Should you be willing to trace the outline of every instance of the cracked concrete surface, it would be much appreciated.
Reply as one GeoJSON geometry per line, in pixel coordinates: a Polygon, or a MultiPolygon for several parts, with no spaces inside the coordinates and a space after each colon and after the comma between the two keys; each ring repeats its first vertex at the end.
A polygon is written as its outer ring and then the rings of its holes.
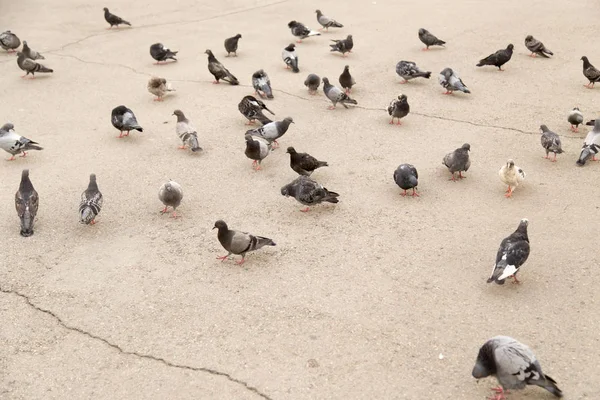
{"type": "MultiPolygon", "coordinates": [[[[107,31],[100,5],[71,0],[59,4],[11,3],[2,6],[6,26],[43,54],[55,75],[21,81],[14,57],[0,52],[2,120],[14,122],[17,132],[40,142],[46,148],[26,159],[0,165],[0,228],[4,233],[0,281],[0,398],[5,399],[257,399],[364,399],[484,399],[492,382],[476,383],[469,375],[479,345],[490,336],[507,333],[530,345],[569,399],[593,398],[600,385],[583,377],[599,357],[597,315],[595,237],[585,230],[598,222],[595,187],[598,166],[573,167],[584,134],[569,133],[565,113],[576,105],[591,119],[597,111],[597,90],[584,90],[580,61],[594,35],[578,19],[596,5],[587,1],[575,3],[508,1],[496,4],[457,2],[449,11],[441,0],[411,5],[393,1],[353,2],[361,13],[332,1],[305,3],[264,1],[109,3],[104,5],[133,23],[135,28],[107,31]],[[293,178],[284,151],[271,154],[259,175],[251,171],[243,152],[244,119],[237,112],[238,99],[251,92],[250,75],[261,67],[270,74],[276,97],[269,105],[280,119],[290,114],[297,123],[281,141],[328,161],[331,166],[314,177],[342,195],[340,204],[302,215],[293,201],[280,197],[278,188],[293,178]],[[499,242],[525,215],[531,222],[532,254],[522,272],[522,286],[497,287],[484,284],[499,242]],[[252,254],[243,268],[214,260],[222,251],[211,228],[220,217],[236,228],[275,238],[279,246],[252,254]],[[309,96],[301,82],[310,71],[336,81],[345,64],[351,65],[359,109],[327,111],[324,95],[309,96]],[[298,45],[301,73],[296,76],[283,68],[280,50],[293,40],[285,24],[295,18],[316,29],[315,8],[342,21],[346,27],[298,45]],[[401,59],[411,59],[435,74],[448,65],[458,70],[474,94],[446,97],[434,78],[399,86],[393,67],[401,59]],[[22,168],[28,167],[41,200],[35,236],[21,239],[12,202],[22,168]],[[90,172],[95,172],[106,201],[98,225],[90,228],[77,224],[77,204],[90,172]],[[198,158],[178,151],[172,110],[182,108],[198,128],[203,152],[198,158]],[[441,165],[442,155],[465,142],[471,143],[473,164],[466,180],[454,185],[441,165]],[[158,216],[157,187],[171,177],[185,188],[180,221],[158,216]],[[400,162],[411,162],[419,168],[421,199],[401,199],[390,175],[400,162]],[[110,110],[121,103],[132,108],[146,131],[119,142],[109,121],[110,110]],[[496,170],[511,156],[529,175],[510,202],[504,199],[496,170]],[[542,122],[562,136],[566,152],[555,165],[544,160],[536,130],[542,122]],[[243,83],[238,87],[212,85],[203,52],[208,47],[243,83]],[[504,73],[474,68],[475,61],[511,41],[516,52],[504,73]],[[389,126],[384,108],[400,92],[407,93],[412,111],[402,127],[389,126]],[[149,76],[160,75],[174,82],[177,92],[158,105],[144,87],[149,76]],[[179,63],[153,66],[147,48],[157,40],[180,52],[179,63]],[[521,41],[531,32],[557,54],[552,60],[530,60],[521,41]],[[424,26],[448,42],[447,49],[421,53],[416,31],[424,26]],[[357,49],[347,59],[328,53],[327,41],[353,33],[357,49]],[[243,34],[238,58],[224,58],[222,40],[238,32],[243,34]],[[528,16],[543,5],[547,17],[561,22],[552,29],[528,16]]],[[[514,398],[549,398],[532,388],[514,398]]]]}

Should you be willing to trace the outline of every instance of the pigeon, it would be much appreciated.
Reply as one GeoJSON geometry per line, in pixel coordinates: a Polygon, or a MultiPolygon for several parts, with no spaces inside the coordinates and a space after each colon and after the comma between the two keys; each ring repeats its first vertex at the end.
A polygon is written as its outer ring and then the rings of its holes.
{"type": "Polygon", "coordinates": [[[583,62],[583,73],[585,77],[589,80],[589,84],[583,85],[590,89],[594,88],[594,84],[600,80],[600,71],[591,64],[586,56],[580,57],[583,62]]]}
{"type": "Polygon", "coordinates": [[[33,150],[43,150],[38,143],[17,134],[14,130],[14,125],[11,123],[5,123],[0,129],[0,148],[11,154],[9,161],[14,160],[14,156],[20,153],[22,153],[21,157],[26,157],[27,155],[26,151],[33,150]]]}
{"type": "Polygon", "coordinates": [[[462,171],[466,172],[469,168],[471,163],[469,157],[470,148],[470,144],[466,143],[461,146],[462,147],[456,149],[452,152],[447,154],[443,159],[443,163],[448,169],[452,176],[451,180],[456,182],[455,176],[455,172],[459,172],[458,180],[466,177],[462,176],[462,171]]]}
{"type": "Polygon", "coordinates": [[[529,34],[525,39],[525,45],[529,51],[531,51],[530,57],[536,57],[536,54],[541,56],[545,58],[549,58],[549,55],[553,55],[553,52],[545,48],[544,44],[529,34]]]}
{"type": "Polygon", "coordinates": [[[511,198],[513,192],[526,177],[525,173],[520,167],[516,166],[513,160],[509,159],[505,165],[503,165],[499,171],[499,176],[502,182],[509,186],[504,197],[511,198]]]}
{"type": "Polygon", "coordinates": [[[303,39],[313,36],[317,36],[322,35],[318,32],[311,30],[301,23],[294,20],[288,23],[288,27],[290,28],[292,35],[293,35],[299,38],[297,43],[301,43],[303,39]]]}
{"type": "Polygon", "coordinates": [[[407,196],[407,190],[411,189],[413,190],[412,195],[414,197],[421,197],[416,191],[418,184],[418,173],[416,169],[413,165],[409,164],[400,164],[393,174],[394,181],[403,191],[402,196],[407,196]]]}
{"type": "Polygon", "coordinates": [[[117,138],[121,138],[125,136],[129,136],[131,130],[136,130],[143,133],[143,128],[139,125],[135,116],[132,110],[123,105],[120,105],[112,110],[111,115],[111,120],[112,124],[116,129],[120,130],[120,134],[117,138]],[[125,134],[122,132],[126,132],[125,134]]]}
{"type": "Polygon", "coordinates": [[[39,53],[29,48],[27,41],[23,41],[23,47],[21,52],[25,55],[25,57],[33,60],[44,59],[45,59],[45,57],[39,53]]]}
{"type": "Polygon", "coordinates": [[[431,72],[422,70],[415,63],[411,61],[399,61],[396,66],[396,73],[405,80],[401,84],[407,83],[410,80],[415,78],[422,77],[430,80],[431,72]]]}
{"type": "Polygon", "coordinates": [[[446,42],[437,38],[436,36],[432,34],[427,30],[423,28],[421,28],[418,32],[419,39],[426,45],[426,48],[423,48],[423,50],[429,50],[429,47],[432,46],[438,45],[439,46],[444,46],[446,42]]]}
{"type": "Polygon", "coordinates": [[[152,77],[148,82],[147,87],[148,91],[154,95],[158,97],[153,100],[156,101],[163,101],[163,97],[167,92],[176,91],[172,87],[170,83],[165,80],[167,79],[156,77],[152,77]]]}
{"type": "Polygon", "coordinates": [[[581,150],[580,155],[576,163],[580,166],[583,166],[590,158],[594,161],[598,161],[595,157],[600,150],[600,117],[594,121],[594,128],[587,135],[585,139],[581,150]]]}
{"type": "Polygon", "coordinates": [[[39,201],[39,197],[29,178],[29,170],[23,170],[19,188],[15,196],[15,205],[18,217],[20,218],[21,224],[20,234],[24,237],[32,236],[34,232],[33,228],[35,219],[38,209],[39,201]]]}
{"type": "Polygon", "coordinates": [[[451,94],[455,91],[460,91],[468,94],[471,93],[457,73],[450,68],[446,68],[441,71],[438,79],[441,86],[448,90],[443,94],[451,94]]]}
{"type": "Polygon", "coordinates": [[[234,230],[230,230],[227,225],[222,219],[215,222],[213,229],[218,229],[218,234],[217,236],[220,243],[228,253],[227,255],[216,258],[223,261],[225,261],[231,254],[242,255],[242,260],[235,262],[240,265],[244,263],[246,254],[248,252],[257,250],[265,246],[276,246],[276,243],[272,239],[234,230]]]}
{"type": "Polygon", "coordinates": [[[331,49],[330,52],[340,52],[345,57],[347,52],[352,52],[353,44],[353,39],[352,35],[348,35],[345,39],[337,40],[333,40],[331,41],[335,43],[334,44],[330,44],[331,49]]]}
{"type": "Polygon", "coordinates": [[[341,103],[347,110],[348,106],[345,103],[352,104],[357,104],[356,100],[352,99],[340,89],[330,84],[328,78],[324,77],[323,79],[323,90],[328,99],[334,104],[328,108],[331,110],[335,109],[338,102],[341,103]]]}
{"type": "Polygon", "coordinates": [[[265,110],[269,112],[273,115],[275,115],[263,102],[250,95],[247,95],[242,99],[238,105],[238,109],[248,120],[248,125],[252,124],[254,120],[258,120],[261,124],[265,125],[272,122],[271,120],[264,115],[262,110],[265,110]]]}
{"type": "Polygon", "coordinates": [[[410,108],[407,100],[407,96],[403,94],[400,94],[397,99],[392,100],[387,108],[388,113],[392,118],[389,124],[394,124],[394,119],[397,118],[397,125],[401,125],[400,119],[409,114],[410,108]]]}
{"type": "Polygon", "coordinates": [[[229,72],[220,62],[216,59],[211,50],[206,50],[204,53],[208,55],[208,67],[209,71],[215,78],[214,84],[219,84],[219,80],[223,80],[233,85],[239,85],[239,82],[236,77],[229,72]]]}
{"type": "Polygon", "coordinates": [[[494,282],[498,284],[503,285],[506,278],[513,277],[513,283],[519,283],[516,275],[520,267],[524,264],[528,257],[530,252],[530,246],[527,231],[528,223],[528,219],[521,219],[519,226],[511,235],[503,239],[498,250],[496,260],[490,277],[486,283],[494,282]]]}
{"type": "Polygon", "coordinates": [[[165,49],[163,43],[155,43],[150,46],[150,54],[152,58],[156,60],[157,65],[164,61],[166,63],[168,59],[176,61],[178,60],[175,57],[179,51],[172,51],[169,49],[165,49]]]}
{"type": "Polygon", "coordinates": [[[187,145],[191,150],[193,152],[201,151],[203,149],[199,145],[196,129],[185,116],[181,110],[175,110],[172,115],[175,115],[177,118],[176,128],[176,132],[178,136],[182,142],[182,146],[179,147],[179,149],[185,149],[187,145]]]}
{"type": "Polygon", "coordinates": [[[560,138],[556,133],[549,130],[547,126],[543,124],[540,126],[541,136],[541,145],[545,150],[546,154],[545,158],[549,160],[549,154],[550,152],[554,153],[554,158],[551,162],[556,162],[556,155],[563,153],[561,146],[561,142],[560,138]]]}
{"type": "Polygon", "coordinates": [[[293,72],[297,73],[300,71],[298,65],[298,57],[295,48],[295,44],[291,43],[282,51],[282,58],[286,65],[286,69],[291,67],[293,72]]]}
{"type": "Polygon", "coordinates": [[[124,24],[130,26],[132,25],[127,21],[126,21],[119,17],[111,13],[110,13],[108,8],[104,7],[104,17],[106,21],[110,24],[110,27],[106,29],[110,29],[114,26],[117,26],[117,29],[120,24],[124,24]]]}
{"type": "Polygon", "coordinates": [[[17,63],[20,69],[27,73],[21,77],[23,78],[27,76],[31,73],[33,78],[35,78],[35,72],[42,73],[54,73],[53,69],[48,68],[41,64],[40,64],[33,60],[26,57],[24,53],[18,52],[17,55],[17,63]]]}
{"type": "Polygon", "coordinates": [[[238,42],[241,37],[242,39],[242,34],[236,34],[235,36],[228,38],[224,41],[224,46],[227,53],[226,57],[229,57],[231,52],[232,53],[237,57],[238,42]]]}
{"type": "Polygon", "coordinates": [[[262,98],[274,99],[274,98],[269,77],[263,69],[256,71],[252,76],[252,83],[253,87],[258,95],[262,98]]]}
{"type": "Polygon", "coordinates": [[[8,52],[14,52],[21,44],[20,39],[13,33],[9,30],[8,30],[0,34],[0,47],[1,47],[8,52]]]}
{"type": "Polygon", "coordinates": [[[319,76],[315,74],[309,74],[304,82],[304,85],[308,88],[309,94],[314,95],[316,94],[321,82],[321,80],[319,76]]]}
{"type": "Polygon", "coordinates": [[[342,87],[346,90],[346,94],[350,94],[352,86],[356,84],[356,83],[354,79],[351,75],[349,71],[349,67],[347,64],[339,78],[339,82],[342,87]]]}
{"type": "Polygon", "coordinates": [[[100,212],[103,204],[103,198],[102,194],[99,190],[96,180],[96,175],[92,173],[89,180],[88,188],[82,193],[79,207],[80,223],[88,225],[93,225],[96,223],[95,219],[100,212]]]}
{"type": "Polygon", "coordinates": [[[273,148],[278,148],[279,146],[277,140],[285,134],[289,128],[290,124],[295,122],[291,117],[286,117],[281,121],[277,121],[271,122],[261,127],[252,130],[248,130],[246,133],[266,140],[270,145],[274,144],[273,148]]]}
{"type": "Polygon", "coordinates": [[[324,15],[322,13],[320,10],[316,10],[317,18],[318,23],[323,27],[319,29],[321,32],[324,27],[328,32],[329,27],[341,28],[344,26],[343,25],[335,20],[324,15]]]}
{"type": "Polygon", "coordinates": [[[318,160],[312,156],[306,153],[297,153],[294,147],[287,147],[287,153],[290,154],[290,166],[294,171],[300,175],[309,176],[313,173],[315,169],[326,166],[329,166],[327,162],[318,160]]]}
{"type": "Polygon", "coordinates": [[[301,175],[295,179],[295,180],[281,188],[281,194],[286,197],[292,196],[300,203],[308,207],[300,211],[304,212],[308,212],[310,208],[309,207],[325,202],[334,203],[338,203],[339,194],[328,190],[314,180],[307,176],[301,175]]]}
{"type": "Polygon", "coordinates": [[[574,132],[578,132],[578,126],[583,123],[584,117],[583,119],[583,115],[580,111],[579,108],[575,107],[569,114],[568,117],[568,121],[571,125],[571,130],[574,132]]]}
{"type": "Polygon", "coordinates": [[[262,160],[266,158],[269,154],[272,147],[270,143],[265,139],[251,135],[250,133],[245,133],[246,146],[245,155],[249,158],[253,160],[253,168],[257,171],[261,169],[261,164],[262,160]]]}
{"type": "Polygon", "coordinates": [[[505,71],[501,67],[511,59],[514,47],[513,44],[509,44],[506,49],[502,49],[495,52],[495,53],[491,54],[485,58],[481,59],[477,65],[475,66],[479,67],[487,65],[495,66],[501,71],[505,71]]]}
{"type": "Polygon", "coordinates": [[[181,186],[176,182],[172,180],[168,180],[170,181],[165,183],[159,189],[158,197],[165,207],[159,212],[162,214],[168,213],[167,208],[172,206],[173,210],[171,218],[176,218],[181,217],[176,214],[176,209],[180,204],[182,200],[183,196],[183,192],[181,186]]]}
{"type": "Polygon", "coordinates": [[[524,389],[528,385],[540,386],[559,398],[563,396],[562,391],[558,388],[555,380],[543,373],[539,362],[529,347],[508,336],[495,336],[487,341],[480,349],[471,375],[477,379],[495,375],[501,387],[492,389],[498,394],[494,399],[504,399],[504,391],[524,389]]]}

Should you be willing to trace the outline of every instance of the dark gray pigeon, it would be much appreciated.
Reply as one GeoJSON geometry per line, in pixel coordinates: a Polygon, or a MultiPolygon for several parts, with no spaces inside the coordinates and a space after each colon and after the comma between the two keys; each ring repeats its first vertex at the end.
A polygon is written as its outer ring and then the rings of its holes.
{"type": "Polygon", "coordinates": [[[1,47],[8,52],[14,52],[21,44],[20,39],[13,33],[9,30],[8,30],[0,34],[0,47],[1,47]]]}
{"type": "Polygon", "coordinates": [[[407,196],[407,190],[411,189],[413,190],[412,195],[414,197],[419,197],[419,195],[416,191],[418,184],[418,173],[416,169],[413,165],[409,164],[401,164],[395,171],[393,175],[394,180],[397,185],[403,190],[402,196],[407,196]]]}
{"type": "Polygon", "coordinates": [[[353,39],[352,35],[347,35],[346,39],[336,40],[331,40],[335,43],[334,44],[330,44],[331,49],[330,52],[338,52],[342,53],[344,57],[348,54],[346,53],[352,52],[353,46],[353,39]]]}
{"type": "Polygon", "coordinates": [[[406,83],[410,80],[415,78],[422,77],[428,79],[430,78],[432,72],[421,70],[415,63],[411,61],[399,61],[396,66],[396,72],[400,77],[404,79],[404,82],[399,83],[406,83]]]}
{"type": "Polygon", "coordinates": [[[479,379],[495,375],[501,386],[493,389],[497,394],[494,399],[504,399],[504,393],[509,390],[522,390],[528,385],[533,385],[541,387],[547,390],[555,396],[559,398],[563,396],[562,391],[558,388],[555,380],[543,373],[539,362],[529,347],[508,336],[497,336],[490,339],[480,348],[472,374],[474,378],[479,379]]]}
{"type": "Polygon", "coordinates": [[[323,27],[319,30],[321,31],[324,27],[328,32],[329,27],[341,28],[344,26],[343,25],[335,20],[324,15],[323,15],[321,11],[317,9],[316,11],[317,19],[318,23],[323,27]]]}
{"type": "Polygon", "coordinates": [[[341,86],[345,89],[347,95],[351,92],[352,86],[356,84],[356,83],[354,79],[351,75],[349,71],[349,67],[347,64],[339,78],[339,82],[341,86]]]}
{"type": "Polygon", "coordinates": [[[299,153],[292,147],[287,147],[287,153],[290,154],[290,166],[294,171],[300,175],[309,176],[317,169],[321,167],[328,166],[327,162],[318,160],[314,157],[306,153],[299,153]]]}
{"type": "Polygon", "coordinates": [[[323,79],[323,90],[328,99],[334,104],[328,108],[331,110],[335,109],[338,102],[341,103],[347,110],[348,106],[345,104],[357,104],[356,100],[352,99],[345,93],[340,89],[330,84],[328,78],[324,77],[323,79]]]}
{"type": "Polygon", "coordinates": [[[242,34],[236,34],[235,36],[228,38],[224,41],[224,46],[227,53],[226,57],[229,57],[231,52],[232,53],[237,57],[238,42],[241,37],[242,39],[242,34]]]}
{"type": "Polygon", "coordinates": [[[28,45],[27,41],[23,41],[23,47],[21,52],[25,55],[25,57],[33,60],[44,59],[46,58],[41,54],[36,51],[32,50],[28,45]]]}
{"type": "Polygon", "coordinates": [[[532,35],[528,35],[525,39],[525,45],[529,51],[531,51],[530,57],[536,57],[536,54],[541,56],[545,58],[549,58],[549,55],[554,55],[550,50],[546,49],[543,43],[536,39],[532,35]]]}
{"type": "Polygon", "coordinates": [[[506,49],[499,50],[492,54],[480,60],[478,64],[475,65],[478,67],[484,66],[486,65],[495,66],[501,71],[505,71],[501,68],[505,64],[511,59],[513,52],[514,47],[513,44],[509,44],[506,49]]]}
{"type": "Polygon", "coordinates": [[[462,176],[462,171],[466,172],[469,168],[471,163],[469,158],[470,144],[466,143],[461,146],[462,147],[456,149],[452,152],[447,154],[443,159],[443,163],[448,169],[452,174],[451,180],[455,182],[455,172],[459,172],[458,180],[466,177],[462,176]]]}
{"type": "Polygon", "coordinates": [[[321,81],[320,77],[318,75],[314,74],[309,74],[304,82],[304,84],[308,89],[309,90],[309,94],[314,95],[315,95],[320,85],[321,81]]]}
{"type": "Polygon", "coordinates": [[[281,188],[281,194],[287,197],[293,197],[300,203],[308,207],[300,211],[304,212],[309,211],[309,207],[325,202],[334,203],[338,203],[339,194],[328,190],[314,180],[307,176],[301,175],[293,181],[281,188]]]}
{"type": "Polygon", "coordinates": [[[257,99],[254,96],[248,95],[242,99],[238,105],[238,109],[248,120],[248,125],[253,124],[253,120],[258,120],[261,124],[265,125],[272,122],[272,121],[264,115],[262,109],[270,112],[273,116],[274,114],[261,100],[257,99]]]}
{"type": "Polygon", "coordinates": [[[579,108],[575,107],[571,111],[568,116],[568,121],[571,125],[571,130],[574,132],[578,132],[578,126],[583,123],[584,119],[583,115],[580,111],[579,108]]]}
{"type": "Polygon", "coordinates": [[[126,21],[119,17],[109,12],[109,9],[105,7],[104,10],[104,17],[106,21],[110,24],[110,27],[106,29],[110,29],[114,26],[117,26],[117,29],[120,24],[124,24],[130,26],[132,25],[127,21],[126,21]]]}
{"type": "Polygon", "coordinates": [[[244,232],[237,231],[229,229],[226,223],[222,219],[215,222],[213,229],[218,228],[218,240],[223,247],[228,253],[227,255],[216,258],[223,261],[224,261],[232,254],[241,255],[242,259],[236,263],[240,265],[244,263],[246,253],[257,250],[265,246],[276,246],[276,243],[272,239],[254,235],[244,232]]]}
{"type": "Polygon", "coordinates": [[[271,144],[267,140],[260,137],[254,136],[249,133],[245,134],[246,147],[245,154],[248,158],[253,160],[253,168],[257,171],[261,169],[261,163],[269,154],[272,148],[271,144]]]}
{"type": "Polygon", "coordinates": [[[563,153],[561,146],[561,141],[559,136],[554,132],[550,131],[546,125],[540,125],[541,137],[541,145],[545,150],[546,154],[545,158],[549,160],[549,154],[550,152],[554,153],[554,158],[550,161],[556,162],[556,155],[563,153]]]}
{"type": "Polygon", "coordinates": [[[157,61],[155,64],[160,64],[161,62],[165,62],[169,59],[176,61],[178,60],[174,57],[177,55],[178,51],[171,51],[170,49],[166,49],[162,43],[156,43],[150,46],[150,53],[151,57],[157,61]]]}
{"type": "Polygon", "coordinates": [[[455,91],[460,91],[466,93],[471,93],[457,73],[450,68],[446,68],[441,71],[439,77],[438,77],[440,85],[446,89],[446,92],[443,94],[451,94],[455,91]]]}
{"type": "Polygon", "coordinates": [[[430,45],[431,46],[444,46],[446,42],[437,38],[436,36],[432,34],[427,30],[423,28],[421,28],[418,32],[419,40],[420,38],[421,42],[425,44],[427,46],[422,50],[429,50],[430,45]]]}
{"type": "Polygon", "coordinates": [[[513,277],[513,283],[520,283],[516,276],[518,271],[528,258],[530,251],[530,245],[527,231],[528,223],[528,219],[521,219],[519,226],[511,235],[503,239],[498,250],[496,259],[491,276],[486,283],[494,282],[501,285],[505,284],[505,279],[509,277],[513,277]]]}
{"type": "Polygon", "coordinates": [[[88,225],[93,225],[96,223],[95,219],[101,210],[103,203],[103,198],[102,194],[99,190],[96,180],[96,175],[92,173],[90,176],[89,181],[88,188],[82,193],[79,208],[80,223],[88,225]]]}
{"type": "Polygon", "coordinates": [[[293,72],[298,73],[299,71],[299,63],[298,65],[299,60],[295,48],[295,44],[291,43],[282,51],[282,58],[286,65],[286,68],[291,68],[293,72]]]}
{"type": "Polygon", "coordinates": [[[591,64],[586,56],[580,57],[583,62],[583,73],[585,77],[589,80],[589,84],[583,85],[590,89],[594,88],[594,84],[600,80],[600,71],[591,64]]]}
{"type": "Polygon", "coordinates": [[[179,138],[182,142],[182,146],[178,147],[185,150],[186,146],[190,148],[192,152],[197,152],[203,150],[199,145],[198,138],[196,129],[186,117],[181,110],[177,109],[173,113],[177,118],[176,128],[176,132],[179,138]]]}
{"type": "Polygon", "coordinates": [[[304,39],[312,36],[316,36],[321,35],[319,32],[313,31],[308,28],[303,24],[294,20],[288,23],[288,27],[290,28],[292,35],[298,38],[297,43],[301,43],[303,38],[304,39]]]}
{"type": "Polygon", "coordinates": [[[24,78],[30,74],[32,75],[32,78],[35,78],[35,73],[53,73],[53,70],[33,60],[26,57],[24,53],[18,52],[17,55],[17,63],[20,69],[27,73],[21,77],[24,78]]]}
{"type": "Polygon", "coordinates": [[[403,94],[400,94],[397,99],[393,99],[389,105],[387,109],[388,113],[392,118],[389,124],[394,124],[394,119],[397,119],[397,125],[401,125],[400,119],[406,116],[410,111],[410,107],[407,100],[407,96],[403,94]]]}
{"type": "Polygon", "coordinates": [[[172,207],[173,211],[171,217],[172,218],[176,218],[181,217],[176,214],[176,210],[182,201],[183,195],[182,187],[176,182],[172,180],[168,180],[170,181],[165,183],[159,189],[158,197],[165,207],[159,213],[164,214],[168,212],[168,207],[172,207]]]}
{"type": "Polygon", "coordinates": [[[29,178],[29,170],[23,170],[19,188],[15,196],[15,205],[18,216],[20,220],[21,226],[20,234],[24,237],[28,237],[34,234],[33,228],[39,205],[39,199],[38,194],[34,188],[29,178]]]}
{"type": "Polygon", "coordinates": [[[256,71],[252,76],[252,81],[253,87],[258,95],[262,98],[274,99],[272,91],[270,79],[264,70],[262,69],[256,71]]]}
{"type": "Polygon", "coordinates": [[[206,50],[205,52],[208,56],[208,66],[209,72],[213,75],[215,79],[214,84],[219,84],[219,80],[225,81],[233,85],[239,85],[239,82],[236,77],[232,74],[216,59],[211,50],[206,50]]]}
{"type": "Polygon", "coordinates": [[[587,135],[585,139],[581,150],[580,155],[577,161],[577,165],[582,166],[590,159],[593,161],[597,161],[596,156],[600,150],[600,117],[594,121],[594,127],[587,135]]]}
{"type": "Polygon", "coordinates": [[[22,153],[22,157],[26,157],[27,155],[26,151],[33,150],[43,150],[38,143],[19,135],[19,134],[14,131],[14,125],[11,123],[5,123],[0,129],[0,148],[11,154],[11,158],[7,161],[13,161],[15,155],[22,153]]]}
{"type": "Polygon", "coordinates": [[[277,139],[281,138],[287,131],[291,123],[295,123],[291,117],[287,117],[283,119],[284,120],[271,122],[259,128],[247,131],[246,134],[250,134],[253,136],[258,137],[264,139],[274,148],[278,148],[279,146],[277,139]]]}
{"type": "Polygon", "coordinates": [[[143,128],[139,125],[135,116],[132,110],[123,105],[120,105],[112,110],[111,115],[111,123],[116,129],[120,130],[120,134],[117,138],[121,138],[125,136],[129,136],[131,130],[136,130],[143,133],[143,128]]]}

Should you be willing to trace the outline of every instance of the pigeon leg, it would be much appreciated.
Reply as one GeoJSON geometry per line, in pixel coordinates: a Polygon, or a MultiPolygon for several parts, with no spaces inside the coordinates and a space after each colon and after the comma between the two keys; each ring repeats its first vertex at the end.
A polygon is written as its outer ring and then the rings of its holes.
{"type": "Polygon", "coordinates": [[[522,282],[518,280],[516,276],[516,273],[512,275],[513,280],[512,283],[515,284],[519,284],[522,282]]]}
{"type": "Polygon", "coordinates": [[[160,211],[161,214],[163,214],[167,213],[167,208],[169,207],[165,206],[163,210],[160,211]]]}
{"type": "Polygon", "coordinates": [[[453,171],[452,176],[449,180],[454,181],[456,181],[454,172],[453,171]]]}
{"type": "Polygon", "coordinates": [[[398,82],[401,84],[405,84],[408,83],[408,80],[407,80],[403,78],[403,81],[398,82]]]}
{"type": "Polygon", "coordinates": [[[501,67],[497,67],[500,69],[498,70],[503,72],[506,71],[501,68],[501,67]]]}
{"type": "Polygon", "coordinates": [[[26,78],[28,74],[26,73],[25,75],[21,76],[21,78],[26,78]]]}
{"type": "Polygon", "coordinates": [[[26,157],[27,155],[28,154],[24,151],[23,151],[21,156],[19,157],[26,157]]]}
{"type": "Polygon", "coordinates": [[[240,261],[236,261],[236,264],[240,265],[244,264],[245,260],[245,256],[242,256],[242,259],[240,261]]]}
{"type": "Polygon", "coordinates": [[[442,94],[447,95],[452,95],[453,93],[453,91],[450,91],[448,90],[444,93],[442,94]]]}
{"type": "Polygon", "coordinates": [[[298,43],[302,43],[302,40],[300,39],[296,42],[298,43]]]}
{"type": "Polygon", "coordinates": [[[178,146],[178,149],[184,149],[187,147],[184,145],[180,146],[178,146]]]}
{"type": "Polygon", "coordinates": [[[95,219],[93,219],[90,223],[90,225],[95,225],[96,223],[95,219]]]}
{"type": "Polygon", "coordinates": [[[123,138],[123,131],[120,131],[120,135],[116,138],[123,138]]]}
{"type": "Polygon", "coordinates": [[[388,123],[391,124],[393,125],[394,123],[394,117],[392,117],[392,120],[388,123]]]}
{"type": "Polygon", "coordinates": [[[217,80],[216,80],[211,83],[215,84],[217,84],[221,83],[217,80]]]}
{"type": "Polygon", "coordinates": [[[554,153],[554,157],[552,161],[552,162],[556,162],[557,161],[556,157],[557,155],[558,154],[554,153]]]}
{"type": "Polygon", "coordinates": [[[404,197],[405,195],[406,197],[407,193],[406,189],[404,189],[404,192],[400,194],[400,195],[404,197]]]}
{"type": "Polygon", "coordinates": [[[287,69],[290,69],[290,67],[287,63],[285,68],[287,69]]]}
{"type": "Polygon", "coordinates": [[[347,53],[343,53],[343,57],[347,57],[347,53]]]}
{"type": "Polygon", "coordinates": [[[427,47],[422,49],[422,51],[428,51],[429,49],[428,45],[427,47]]]}
{"type": "Polygon", "coordinates": [[[275,145],[272,145],[272,148],[279,148],[280,146],[278,142],[276,141],[278,140],[274,140],[273,143],[275,145]]]}
{"type": "Polygon", "coordinates": [[[227,258],[228,260],[229,255],[230,254],[223,256],[216,257],[218,258],[215,258],[222,261],[222,262],[226,260],[227,258]]]}
{"type": "Polygon", "coordinates": [[[306,208],[299,210],[302,212],[306,212],[310,211],[310,208],[307,206],[306,208]]]}
{"type": "Polygon", "coordinates": [[[15,160],[14,155],[12,155],[11,158],[10,158],[6,161],[11,161],[15,160]]]}
{"type": "Polygon", "coordinates": [[[127,132],[123,135],[125,136],[129,136],[130,135],[130,131],[125,131],[127,132]]]}
{"type": "Polygon", "coordinates": [[[401,120],[400,122],[400,118],[398,118],[397,121],[396,125],[402,125],[401,120]]]}
{"type": "Polygon", "coordinates": [[[176,219],[182,217],[179,215],[177,215],[175,210],[173,210],[173,212],[171,216],[171,218],[172,218],[176,219]]]}
{"type": "Polygon", "coordinates": [[[334,110],[336,107],[332,105],[333,106],[329,106],[328,109],[330,110],[334,110]]]}
{"type": "Polygon", "coordinates": [[[460,170],[459,172],[459,179],[463,179],[467,177],[463,176],[462,177],[462,173],[460,170]]]}
{"type": "Polygon", "coordinates": [[[254,125],[254,121],[256,120],[251,119],[253,120],[249,120],[245,125],[254,125]]]}
{"type": "Polygon", "coordinates": [[[536,53],[532,52],[529,56],[535,58],[536,57],[536,53]]]}
{"type": "Polygon", "coordinates": [[[413,191],[412,196],[415,197],[419,197],[421,196],[417,193],[415,188],[413,188],[413,191]]]}
{"type": "Polygon", "coordinates": [[[512,190],[510,186],[509,187],[507,193],[505,195],[506,198],[511,198],[512,196],[512,190]]]}
{"type": "Polygon", "coordinates": [[[593,155],[592,160],[593,161],[598,161],[600,160],[596,159],[595,155],[593,155]]]}

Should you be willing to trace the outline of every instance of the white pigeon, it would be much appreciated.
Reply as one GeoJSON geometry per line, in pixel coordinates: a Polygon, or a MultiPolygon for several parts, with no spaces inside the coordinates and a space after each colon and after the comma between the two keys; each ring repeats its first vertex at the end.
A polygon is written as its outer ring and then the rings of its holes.
{"type": "Polygon", "coordinates": [[[510,198],[513,192],[525,178],[525,173],[520,167],[516,166],[513,160],[509,159],[505,165],[503,165],[499,172],[500,180],[506,185],[508,185],[508,188],[506,192],[505,197],[510,198]]]}
{"type": "Polygon", "coordinates": [[[587,135],[585,139],[581,150],[580,155],[576,163],[577,165],[581,166],[585,165],[586,161],[591,158],[593,162],[594,161],[598,161],[595,157],[600,151],[600,118],[597,118],[594,122],[594,127],[587,135]]]}

